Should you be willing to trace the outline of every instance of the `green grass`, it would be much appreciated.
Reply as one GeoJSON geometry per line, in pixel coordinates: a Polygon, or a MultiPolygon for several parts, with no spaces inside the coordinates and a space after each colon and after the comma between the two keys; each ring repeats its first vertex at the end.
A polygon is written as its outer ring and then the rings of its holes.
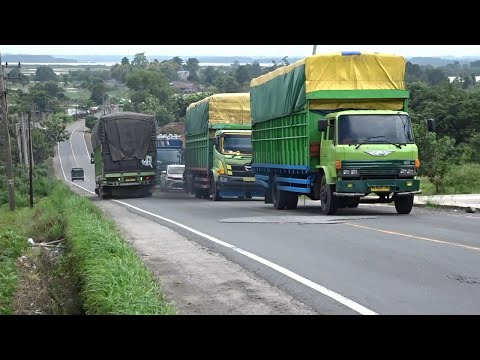
{"type": "Polygon", "coordinates": [[[13,213],[7,210],[0,210],[0,296],[0,315],[9,315],[13,313],[13,298],[18,282],[18,270],[16,266],[16,260],[20,257],[27,246],[27,242],[25,238],[20,235],[15,229],[16,225],[16,213],[13,213]]]}
{"type": "Polygon", "coordinates": [[[69,91],[65,91],[65,95],[69,98],[76,101],[88,100],[89,99],[91,95],[91,91],[87,90],[75,89],[79,91],[73,92],[69,91]]]}
{"type": "MultiPolygon", "coordinates": [[[[437,193],[442,195],[461,194],[480,194],[480,164],[465,164],[463,165],[457,165],[452,167],[447,174],[444,181],[445,185],[442,192],[437,193]]],[[[420,177],[421,183],[422,195],[437,195],[435,187],[426,177],[420,177]]]]}
{"type": "Polygon", "coordinates": [[[54,195],[57,200],[65,204],[64,213],[67,220],[66,234],[73,266],[81,284],[81,296],[85,314],[176,314],[174,307],[166,302],[155,279],[132,248],[121,238],[113,221],[106,218],[96,206],[88,199],[76,195],[65,189],[58,189],[54,195]]]}
{"type": "Polygon", "coordinates": [[[123,88],[109,88],[106,93],[111,97],[117,97],[115,98],[120,99],[124,98],[127,99],[129,98],[129,91],[123,88]]]}
{"type": "Polygon", "coordinates": [[[105,217],[101,212],[89,199],[76,195],[66,185],[56,182],[49,196],[39,200],[33,209],[26,208],[11,212],[5,209],[0,210],[0,314],[13,314],[13,299],[18,283],[18,272],[16,261],[28,247],[27,238],[31,237],[37,242],[47,242],[65,238],[67,247],[66,261],[75,274],[75,282],[79,284],[82,306],[86,314],[176,314],[176,309],[165,301],[157,281],[135,252],[121,237],[113,221],[105,217]]]}

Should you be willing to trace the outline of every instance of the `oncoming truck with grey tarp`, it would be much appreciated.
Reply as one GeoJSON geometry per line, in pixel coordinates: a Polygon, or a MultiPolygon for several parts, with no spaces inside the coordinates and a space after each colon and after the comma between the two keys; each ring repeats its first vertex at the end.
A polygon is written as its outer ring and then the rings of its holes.
{"type": "MultiPolygon", "coordinates": [[[[277,210],[296,209],[299,195],[304,195],[313,200],[320,200],[323,214],[335,214],[338,208],[355,208],[361,203],[394,203],[398,214],[408,214],[412,210],[414,195],[420,193],[420,180],[416,178],[420,163],[408,111],[409,94],[405,87],[406,60],[400,56],[381,54],[364,54],[352,52],[313,55],[288,66],[280,68],[252,80],[250,86],[253,155],[252,166],[256,176],[266,189],[265,203],[272,203],[277,210]]],[[[429,130],[435,129],[433,120],[428,122],[429,130]]]]}
{"type": "Polygon", "coordinates": [[[139,113],[127,112],[121,112],[101,116],[92,130],[92,144],[94,152],[91,154],[92,162],[95,166],[95,179],[96,185],[95,192],[99,197],[104,198],[114,195],[125,196],[148,196],[152,194],[154,189],[156,178],[156,124],[154,116],[139,113]]]}

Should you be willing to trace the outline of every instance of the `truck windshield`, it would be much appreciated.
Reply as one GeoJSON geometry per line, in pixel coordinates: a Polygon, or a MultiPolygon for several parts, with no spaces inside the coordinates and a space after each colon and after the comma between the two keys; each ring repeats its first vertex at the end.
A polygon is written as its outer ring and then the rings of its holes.
{"type": "Polygon", "coordinates": [[[181,150],[174,150],[158,149],[157,152],[157,163],[164,164],[179,164],[181,161],[181,150]]]}
{"type": "Polygon", "coordinates": [[[360,114],[358,115],[345,115],[339,116],[338,139],[338,144],[358,144],[362,143],[369,144],[379,144],[383,143],[400,144],[412,144],[414,141],[412,130],[410,117],[406,115],[396,114],[360,114]]]}
{"type": "Polygon", "coordinates": [[[238,152],[252,154],[252,148],[251,135],[240,135],[234,134],[236,135],[225,135],[223,138],[223,153],[225,154],[234,153],[238,152]]]}

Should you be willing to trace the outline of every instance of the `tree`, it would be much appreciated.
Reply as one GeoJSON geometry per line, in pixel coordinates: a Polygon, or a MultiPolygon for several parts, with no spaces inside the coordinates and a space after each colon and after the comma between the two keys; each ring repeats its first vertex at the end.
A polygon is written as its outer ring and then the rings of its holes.
{"type": "Polygon", "coordinates": [[[191,104],[199,101],[214,94],[211,92],[197,92],[199,93],[183,94],[173,94],[167,103],[167,108],[172,114],[175,119],[182,120],[186,115],[186,111],[187,107],[191,104]]]}
{"type": "Polygon", "coordinates": [[[480,164],[480,133],[474,133],[470,139],[469,140],[469,144],[472,150],[471,160],[475,163],[480,164]]]}
{"type": "Polygon", "coordinates": [[[63,83],[65,87],[68,87],[68,85],[72,80],[71,75],[69,74],[63,74],[62,77],[63,83]]]}
{"type": "MultiPolygon", "coordinates": [[[[132,92],[136,93],[139,92],[144,92],[149,93],[159,99],[160,104],[164,104],[167,100],[169,96],[173,91],[169,84],[169,82],[163,74],[155,71],[137,69],[127,75],[125,82],[132,92]]],[[[140,102],[145,101],[145,98],[141,99],[137,95],[136,99],[140,101],[134,106],[137,106],[140,102]]],[[[134,103],[134,98],[132,95],[131,99],[134,103]]]]}
{"type": "Polygon", "coordinates": [[[130,65],[129,59],[127,57],[123,57],[121,61],[121,65],[130,65]]]}
{"type": "Polygon", "coordinates": [[[85,126],[91,130],[92,130],[95,125],[97,121],[97,117],[90,115],[85,118],[85,126]]]}
{"type": "Polygon", "coordinates": [[[147,57],[146,57],[144,52],[142,53],[137,53],[131,63],[132,66],[141,68],[145,68],[148,64],[148,62],[147,57]]]}
{"type": "Polygon", "coordinates": [[[190,81],[199,81],[198,75],[197,73],[200,68],[198,59],[194,58],[189,58],[186,63],[186,67],[185,65],[186,70],[190,72],[188,79],[190,81]]]}
{"type": "Polygon", "coordinates": [[[218,77],[220,74],[218,70],[211,66],[207,66],[204,71],[203,73],[205,80],[204,80],[206,84],[213,85],[215,81],[218,77]]]}
{"type": "Polygon", "coordinates": [[[103,83],[96,83],[96,84],[92,86],[90,99],[94,101],[97,105],[101,105],[103,102],[103,98],[106,92],[106,88],[103,83]]]}
{"type": "Polygon", "coordinates": [[[38,66],[36,70],[35,80],[38,81],[44,82],[49,81],[57,81],[57,76],[51,67],[47,66],[38,66]]]}
{"type": "Polygon", "coordinates": [[[243,84],[250,80],[251,79],[250,76],[247,66],[241,65],[242,66],[238,66],[235,72],[235,77],[237,81],[239,84],[243,84]]]}
{"type": "Polygon", "coordinates": [[[218,77],[216,81],[215,82],[215,86],[218,88],[219,92],[226,93],[232,93],[239,92],[240,90],[240,86],[234,77],[229,75],[223,75],[219,77],[218,77]]]}
{"type": "Polygon", "coordinates": [[[170,60],[179,66],[180,69],[182,67],[184,63],[183,59],[179,58],[181,57],[176,56],[170,60]]]}
{"type": "Polygon", "coordinates": [[[437,134],[432,132],[428,132],[424,120],[419,124],[414,124],[414,126],[416,141],[419,151],[419,157],[421,161],[421,167],[420,171],[422,175],[427,176],[434,185],[438,194],[444,187],[445,176],[455,161],[455,154],[454,149],[455,139],[444,135],[442,138],[437,138],[437,134]]]}
{"type": "Polygon", "coordinates": [[[120,82],[124,83],[127,76],[131,70],[131,65],[129,64],[115,64],[111,69],[111,77],[116,80],[120,82]]]}
{"type": "Polygon", "coordinates": [[[431,85],[438,85],[445,82],[449,82],[448,78],[445,74],[442,69],[438,68],[427,68],[426,71],[427,78],[427,82],[431,85]]]}

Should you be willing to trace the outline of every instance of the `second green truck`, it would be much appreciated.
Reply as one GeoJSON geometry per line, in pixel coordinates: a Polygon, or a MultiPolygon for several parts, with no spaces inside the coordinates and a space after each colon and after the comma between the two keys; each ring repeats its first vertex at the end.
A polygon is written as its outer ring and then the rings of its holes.
{"type": "Polygon", "coordinates": [[[216,94],[190,105],[187,109],[185,125],[185,169],[184,176],[186,192],[192,194],[197,198],[207,198],[211,197],[216,202],[224,197],[235,197],[242,198],[263,197],[265,192],[263,186],[256,180],[251,167],[252,154],[250,100],[248,93],[233,93],[231,94],[216,94]]]}

